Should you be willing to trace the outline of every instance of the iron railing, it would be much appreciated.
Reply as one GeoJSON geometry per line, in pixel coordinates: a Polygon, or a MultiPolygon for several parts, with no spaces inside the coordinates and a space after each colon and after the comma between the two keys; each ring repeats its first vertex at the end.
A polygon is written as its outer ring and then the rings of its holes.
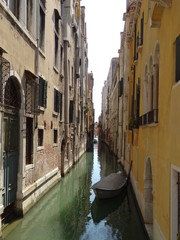
{"type": "Polygon", "coordinates": [[[139,126],[143,126],[148,124],[157,123],[158,123],[158,109],[154,109],[146,113],[139,117],[139,126]]]}

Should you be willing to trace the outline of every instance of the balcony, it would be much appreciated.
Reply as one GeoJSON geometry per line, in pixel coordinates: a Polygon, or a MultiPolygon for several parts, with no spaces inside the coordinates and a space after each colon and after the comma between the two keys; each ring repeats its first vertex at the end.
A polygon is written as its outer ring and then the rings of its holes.
{"type": "Polygon", "coordinates": [[[139,117],[139,126],[142,126],[154,123],[158,123],[158,109],[154,109],[152,110],[147,113],[146,113],[143,115],[139,117]]]}

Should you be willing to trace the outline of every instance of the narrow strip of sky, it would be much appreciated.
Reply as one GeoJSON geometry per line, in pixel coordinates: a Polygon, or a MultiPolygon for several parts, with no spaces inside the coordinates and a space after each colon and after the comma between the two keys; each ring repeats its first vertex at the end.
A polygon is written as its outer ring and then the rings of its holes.
{"type": "Polygon", "coordinates": [[[95,121],[97,121],[101,113],[101,96],[102,89],[104,82],[107,78],[108,73],[111,59],[114,57],[118,57],[118,51],[120,48],[120,34],[124,29],[123,13],[126,11],[126,0],[81,0],[81,6],[85,6],[85,17],[87,25],[87,30],[88,52],[89,64],[88,71],[91,72],[92,70],[94,77],[94,82],[93,97],[95,112],[95,121]]]}

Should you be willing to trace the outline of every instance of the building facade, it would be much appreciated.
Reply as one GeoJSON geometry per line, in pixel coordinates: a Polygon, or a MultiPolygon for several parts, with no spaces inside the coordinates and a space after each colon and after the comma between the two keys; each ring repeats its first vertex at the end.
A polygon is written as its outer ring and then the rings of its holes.
{"type": "Polygon", "coordinates": [[[87,120],[87,149],[92,149],[93,145],[94,133],[94,113],[93,96],[93,91],[94,79],[93,74],[92,72],[88,74],[88,87],[87,92],[88,94],[87,103],[85,107],[86,108],[87,120]]]}
{"type": "Polygon", "coordinates": [[[132,182],[141,211],[147,228],[152,239],[177,239],[180,226],[180,218],[179,205],[180,201],[179,194],[179,163],[178,159],[179,151],[179,147],[175,144],[179,142],[178,132],[179,127],[175,123],[179,117],[178,105],[179,91],[179,44],[180,24],[177,16],[180,5],[179,1],[137,1],[134,17],[132,38],[130,44],[130,67],[132,71],[129,73],[130,77],[129,100],[129,119],[131,123],[129,126],[129,133],[130,155],[133,160],[132,182]],[[166,58],[164,54],[166,51],[166,58]]]}
{"type": "MultiPolygon", "coordinates": [[[[119,97],[119,105],[118,156],[127,171],[130,160],[134,160],[131,175],[131,181],[144,221],[147,230],[151,239],[168,239],[175,240],[179,237],[180,221],[180,201],[179,186],[180,167],[179,158],[180,152],[178,144],[180,142],[179,135],[179,128],[177,124],[180,115],[179,108],[180,51],[180,22],[178,18],[178,12],[180,8],[180,2],[177,0],[139,0],[135,1],[127,1],[127,11],[124,16],[125,24],[124,31],[121,35],[121,44],[119,54],[119,61],[120,71],[119,80],[123,82],[119,97]]],[[[114,99],[116,95],[111,94],[111,99],[114,99]]]]}
{"type": "Polygon", "coordinates": [[[105,81],[102,93],[102,116],[101,121],[102,127],[101,136],[103,141],[109,145],[110,139],[110,102],[110,90],[111,86],[114,76],[118,62],[118,58],[112,58],[110,63],[109,72],[108,70],[107,80],[105,81]]]}
{"type": "Polygon", "coordinates": [[[86,150],[87,133],[86,128],[86,115],[83,105],[87,100],[87,77],[88,65],[86,31],[85,16],[85,8],[81,7],[79,0],[51,1],[38,0],[34,1],[9,1],[1,0],[0,3],[0,37],[0,78],[1,84],[0,113],[1,131],[0,152],[1,156],[0,167],[1,177],[0,186],[0,210],[1,220],[5,220],[9,212],[15,211],[20,215],[25,214],[70,168],[86,150]]]}

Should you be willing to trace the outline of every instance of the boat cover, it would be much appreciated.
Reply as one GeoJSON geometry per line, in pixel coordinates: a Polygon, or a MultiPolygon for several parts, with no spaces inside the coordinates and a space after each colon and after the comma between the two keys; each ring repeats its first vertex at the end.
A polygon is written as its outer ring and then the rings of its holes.
{"type": "Polygon", "coordinates": [[[120,189],[122,185],[126,182],[127,178],[126,176],[121,173],[113,173],[109,175],[108,176],[103,178],[92,186],[92,189],[96,189],[109,190],[115,190],[120,189]]]}

